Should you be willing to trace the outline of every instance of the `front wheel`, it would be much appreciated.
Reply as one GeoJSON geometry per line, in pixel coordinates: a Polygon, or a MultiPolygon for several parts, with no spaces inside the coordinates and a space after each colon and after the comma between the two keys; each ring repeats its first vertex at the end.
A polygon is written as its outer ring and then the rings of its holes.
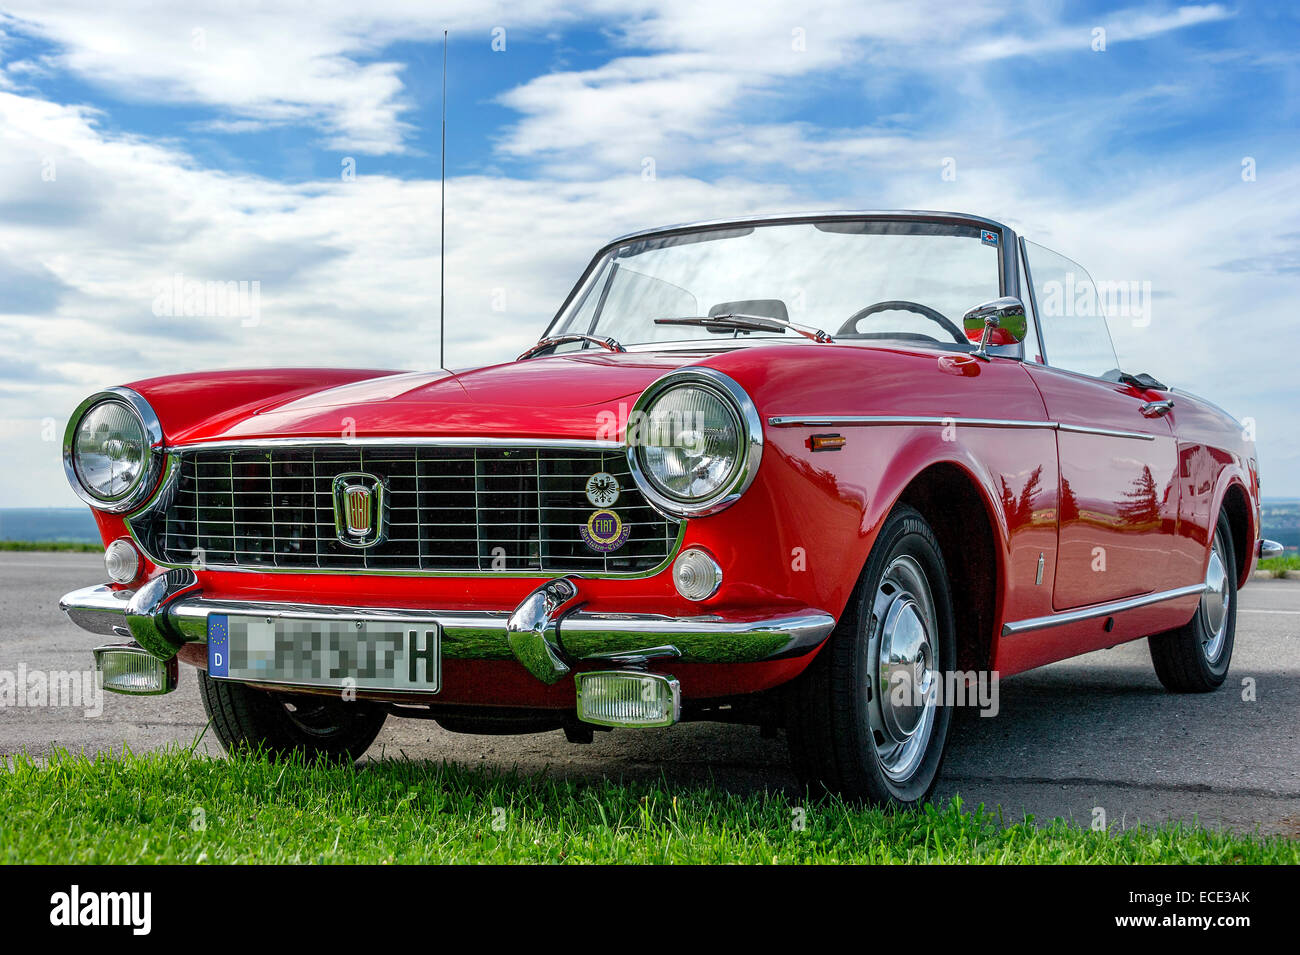
{"type": "Polygon", "coordinates": [[[218,738],[226,751],[232,754],[242,749],[263,750],[276,759],[299,753],[310,759],[322,755],[332,759],[356,760],[365,752],[381,730],[387,715],[384,707],[365,701],[348,702],[332,696],[278,693],[235,682],[213,679],[200,669],[198,673],[201,699],[218,738]]]}
{"type": "Polygon", "coordinates": [[[1221,513],[1218,519],[1207,564],[1205,589],[1194,616],[1185,626],[1148,637],[1150,654],[1158,678],[1167,689],[1174,692],[1207,692],[1218,688],[1226,678],[1234,645],[1237,595],[1235,554],[1231,530],[1226,514],[1221,513]]]}
{"type": "Polygon", "coordinates": [[[793,683],[787,697],[787,732],[793,767],[804,783],[877,804],[915,805],[926,798],[936,782],[951,722],[951,701],[942,693],[944,677],[955,669],[955,630],[947,572],[936,538],[922,515],[911,506],[899,505],[885,520],[854,594],[834,633],[805,673],[793,683]]]}

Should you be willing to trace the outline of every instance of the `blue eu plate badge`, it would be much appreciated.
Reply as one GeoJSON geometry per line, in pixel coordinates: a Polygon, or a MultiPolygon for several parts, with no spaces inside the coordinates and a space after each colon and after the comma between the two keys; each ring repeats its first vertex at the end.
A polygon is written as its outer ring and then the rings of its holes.
{"type": "Polygon", "coordinates": [[[211,677],[228,677],[229,663],[229,624],[228,617],[224,615],[211,615],[208,620],[208,672],[211,677]]]}

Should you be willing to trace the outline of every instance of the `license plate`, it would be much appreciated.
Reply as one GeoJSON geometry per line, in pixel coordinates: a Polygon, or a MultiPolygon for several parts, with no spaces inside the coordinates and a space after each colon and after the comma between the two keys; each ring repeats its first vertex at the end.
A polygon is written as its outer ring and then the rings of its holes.
{"type": "Polygon", "coordinates": [[[212,677],[246,682],[436,693],[440,688],[440,631],[436,622],[413,619],[392,621],[295,618],[228,614],[208,616],[208,674],[212,677]]]}

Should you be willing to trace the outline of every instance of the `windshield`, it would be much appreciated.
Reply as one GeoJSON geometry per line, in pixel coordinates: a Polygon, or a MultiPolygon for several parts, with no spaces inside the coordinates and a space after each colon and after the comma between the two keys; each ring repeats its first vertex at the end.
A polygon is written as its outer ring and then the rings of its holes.
{"type": "Polygon", "coordinates": [[[998,234],[972,226],[921,221],[870,221],[807,222],[734,227],[634,240],[610,250],[597,265],[550,333],[611,337],[625,345],[684,340],[741,337],[792,337],[793,333],[771,328],[739,328],[722,321],[696,325],[656,324],[656,319],[734,315],[773,318],[821,329],[840,339],[903,339],[967,347],[960,320],[966,310],[1000,296],[998,234]]]}

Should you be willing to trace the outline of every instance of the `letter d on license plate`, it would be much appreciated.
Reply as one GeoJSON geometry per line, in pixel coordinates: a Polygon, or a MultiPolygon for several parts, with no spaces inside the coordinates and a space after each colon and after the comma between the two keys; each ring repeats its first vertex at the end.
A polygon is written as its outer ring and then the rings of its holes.
{"type": "Polygon", "coordinates": [[[440,631],[437,622],[418,618],[397,618],[350,620],[227,614],[208,616],[208,672],[211,677],[240,681],[303,686],[331,686],[409,692],[437,693],[440,688],[440,631]]]}

